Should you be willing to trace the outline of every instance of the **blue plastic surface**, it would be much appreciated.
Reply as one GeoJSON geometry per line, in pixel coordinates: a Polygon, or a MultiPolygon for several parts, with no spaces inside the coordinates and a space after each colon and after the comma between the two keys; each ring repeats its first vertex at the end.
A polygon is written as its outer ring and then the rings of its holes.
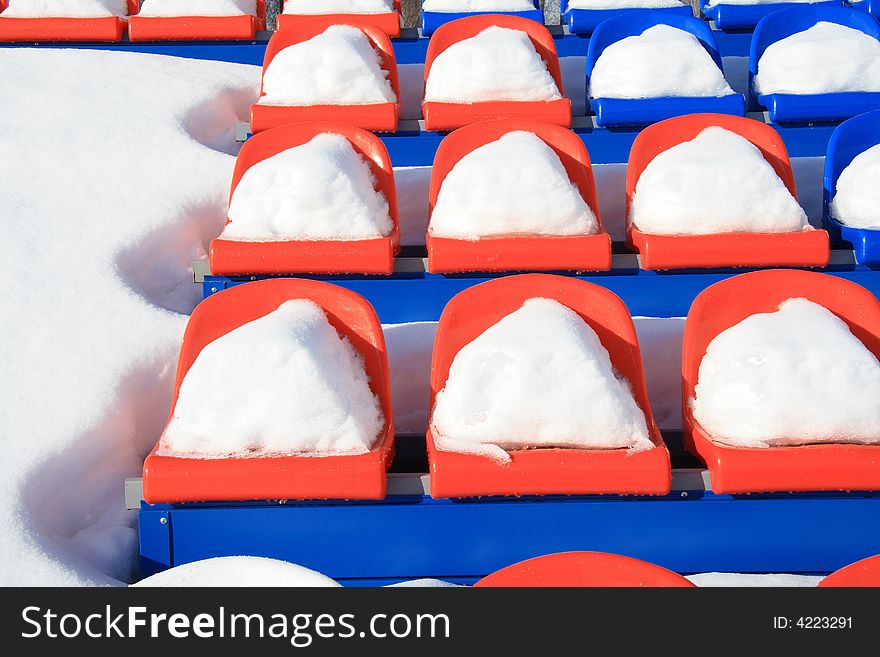
{"type": "MultiPolygon", "coordinates": [[[[760,20],[752,37],[749,66],[749,87],[753,90],[753,83],[761,56],[769,45],[794,34],[801,32],[822,21],[836,23],[862,31],[880,41],[880,23],[872,16],[864,12],[847,7],[811,5],[777,11],[760,20]]],[[[871,110],[880,109],[880,93],[864,92],[850,92],[813,95],[769,94],[757,96],[757,103],[768,110],[771,122],[781,122],[839,121],[871,110]]]]}
{"type": "MultiPolygon", "coordinates": [[[[571,33],[581,35],[590,35],[602,21],[619,16],[630,16],[633,12],[644,11],[643,9],[635,8],[603,9],[592,9],[568,8],[569,0],[561,0],[560,12],[563,24],[567,25],[571,33]]],[[[654,9],[653,11],[689,16],[693,15],[690,5],[680,3],[680,6],[654,9]]]]}
{"type": "Polygon", "coordinates": [[[849,3],[850,6],[859,10],[867,12],[875,16],[880,16],[880,1],[876,0],[857,0],[859,1],[849,3]]]}
{"type": "Polygon", "coordinates": [[[429,36],[441,26],[449,22],[462,18],[479,15],[494,14],[501,14],[509,16],[515,16],[532,20],[543,25],[545,21],[543,11],[541,10],[539,0],[532,0],[535,9],[524,11],[486,11],[464,12],[440,12],[422,11],[422,36],[429,36]]]}
{"type": "Polygon", "coordinates": [[[880,230],[859,229],[843,225],[830,216],[829,205],[834,196],[838,179],[843,170],[849,165],[856,156],[871,147],[880,144],[880,111],[866,113],[842,123],[834,132],[829,143],[825,164],[823,184],[823,198],[824,204],[823,223],[833,242],[844,242],[852,246],[858,263],[869,265],[880,265],[880,230]]]}
{"type": "Polygon", "coordinates": [[[588,48],[586,67],[588,97],[591,107],[596,114],[598,126],[609,127],[646,125],[664,119],[691,113],[717,113],[745,115],[745,100],[739,93],[722,97],[625,99],[593,98],[589,96],[589,80],[595,65],[605,48],[626,37],[638,35],[654,25],[665,24],[689,32],[696,37],[714,60],[719,70],[723,70],[722,61],[713,32],[706,22],[693,17],[650,10],[637,10],[627,15],[609,19],[600,24],[593,33],[588,48]]]}
{"type": "MultiPolygon", "coordinates": [[[[771,13],[785,9],[803,7],[805,3],[789,2],[778,2],[762,4],[744,5],[728,4],[722,3],[707,7],[707,0],[700,0],[700,7],[703,14],[714,22],[719,29],[726,30],[745,30],[754,28],[761,19],[771,13]]],[[[822,0],[810,4],[813,6],[825,5],[830,6],[844,6],[843,0],[822,0]]]]}

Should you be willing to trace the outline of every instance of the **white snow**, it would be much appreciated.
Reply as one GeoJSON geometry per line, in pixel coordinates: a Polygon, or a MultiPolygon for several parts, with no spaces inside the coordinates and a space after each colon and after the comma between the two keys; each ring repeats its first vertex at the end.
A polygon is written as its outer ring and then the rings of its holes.
{"type": "Polygon", "coordinates": [[[526,301],[522,307],[502,319],[460,350],[455,356],[444,388],[437,394],[431,420],[435,443],[442,450],[484,455],[503,462],[510,459],[505,450],[539,447],[560,447],[594,449],[628,448],[634,451],[652,448],[644,415],[635,402],[628,382],[615,372],[609,356],[593,329],[572,310],[552,299],[534,298],[526,301]]]}
{"type": "Polygon", "coordinates": [[[285,150],[250,167],[244,174],[233,192],[228,214],[229,221],[219,239],[264,241],[279,240],[354,240],[376,238],[390,235],[393,225],[387,201],[381,191],[374,189],[376,180],[368,164],[347,139],[339,134],[325,133],[316,136],[307,143],[285,150]]]}
{"type": "Polygon", "coordinates": [[[289,562],[269,558],[246,556],[228,556],[211,558],[181,565],[158,573],[144,579],[133,585],[140,587],[334,587],[341,586],[332,579],[320,573],[289,562]]]}
{"type": "Polygon", "coordinates": [[[386,71],[381,68],[382,60],[365,33],[355,27],[346,25],[332,25],[323,32],[310,39],[284,48],[273,57],[265,71],[263,82],[264,95],[258,103],[265,105],[307,105],[330,104],[352,105],[397,102],[386,71]]]}
{"type": "Polygon", "coordinates": [[[93,18],[115,16],[120,17],[128,15],[127,0],[9,0],[8,7],[2,13],[3,18],[29,18],[52,17],[93,18]]]}
{"type": "Polygon", "coordinates": [[[276,311],[240,326],[203,347],[182,382],[173,415],[160,443],[159,455],[213,458],[302,454],[315,456],[360,454],[369,452],[385,422],[380,405],[370,388],[362,357],[347,338],[339,336],[321,308],[312,301],[300,299],[283,302],[276,311]]]}
{"type": "Polygon", "coordinates": [[[428,421],[431,361],[437,322],[426,321],[383,325],[389,367],[395,432],[399,434],[416,433],[424,434],[428,421]]]}
{"type": "Polygon", "coordinates": [[[719,97],[733,93],[716,63],[694,35],[686,31],[663,24],[659,24],[649,28],[639,35],[624,38],[606,47],[595,63],[590,80],[590,96],[594,98],[710,97],[719,97]]]}
{"type": "Polygon", "coordinates": [[[695,574],[687,576],[690,581],[700,587],[815,587],[825,577],[819,576],[788,574],[746,574],[713,572],[709,573],[695,574]]]}
{"type": "Polygon", "coordinates": [[[880,362],[850,331],[844,322],[825,308],[805,299],[796,298],[784,301],[776,312],[755,314],[719,334],[711,341],[700,365],[692,408],[694,417],[714,440],[733,445],[751,447],[779,446],[829,442],[880,443],[880,362]]]}
{"type": "Polygon", "coordinates": [[[676,7],[683,5],[679,0],[569,0],[568,5],[569,9],[601,10],[610,9],[637,8],[644,9],[652,9],[676,7]]]}
{"type": "Polygon", "coordinates": [[[257,15],[256,0],[143,0],[138,16],[144,17],[219,16],[257,15]]]}
{"type": "Polygon", "coordinates": [[[429,224],[429,231],[432,236],[473,240],[488,237],[520,235],[585,235],[597,233],[598,223],[595,216],[568,175],[556,152],[533,132],[513,131],[468,153],[455,164],[443,181],[429,224]]]}
{"type": "Polygon", "coordinates": [[[285,0],[282,14],[308,15],[335,14],[380,14],[394,11],[392,0],[285,0]]]}
{"type": "MultiPolygon", "coordinates": [[[[706,4],[707,8],[719,5],[754,5],[777,4],[782,2],[783,0],[710,0],[706,4]]],[[[784,0],[786,2],[809,4],[823,1],[821,0],[784,0]]]]}
{"type": "Polygon", "coordinates": [[[792,35],[769,45],[759,59],[757,73],[754,78],[754,90],[760,94],[784,93],[793,94],[816,94],[861,91],[880,92],[880,41],[859,30],[842,25],[822,21],[805,30],[792,35]]]}
{"type": "Polygon", "coordinates": [[[525,32],[514,29],[491,26],[474,36],[454,43],[442,52],[432,63],[425,86],[425,101],[461,103],[508,100],[525,101],[547,101],[561,99],[561,94],[546,65],[525,32]]]}
{"type": "Polygon", "coordinates": [[[528,11],[536,9],[531,0],[424,0],[421,10],[430,12],[449,13],[492,12],[501,12],[528,11]]]}
{"type": "Polygon", "coordinates": [[[856,156],[844,169],[839,176],[836,185],[835,193],[829,208],[831,215],[844,225],[859,228],[880,230],[880,144],[871,147],[856,156]]]}
{"type": "Polygon", "coordinates": [[[646,233],[670,235],[752,232],[769,233],[802,231],[808,226],[807,216],[759,149],[745,138],[728,130],[714,126],[705,129],[693,140],[678,144],[661,153],[650,162],[639,177],[630,207],[630,219],[635,227],[646,233]]]}
{"type": "Polygon", "coordinates": [[[402,581],[388,586],[398,588],[442,588],[458,587],[462,586],[442,580],[431,578],[420,578],[418,579],[402,581]]]}
{"type": "Polygon", "coordinates": [[[428,199],[432,166],[411,166],[409,167],[394,167],[395,184],[398,204],[398,218],[400,230],[401,246],[425,246],[429,211],[429,204],[428,199]]]}

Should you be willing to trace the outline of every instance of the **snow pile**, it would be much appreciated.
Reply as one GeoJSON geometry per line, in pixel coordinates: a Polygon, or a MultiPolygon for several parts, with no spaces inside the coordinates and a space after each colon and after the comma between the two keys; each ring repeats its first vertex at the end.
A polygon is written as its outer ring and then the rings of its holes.
{"type": "Polygon", "coordinates": [[[853,227],[880,230],[880,143],[857,155],[844,169],[839,176],[836,185],[835,194],[829,208],[831,216],[844,225],[853,227]]]}
{"type": "Polygon", "coordinates": [[[569,0],[568,5],[569,9],[599,10],[632,8],[649,9],[668,8],[682,6],[681,0],[569,0]]]}
{"type": "Polygon", "coordinates": [[[808,227],[808,217],[756,146],[740,135],[719,127],[708,127],[692,140],[678,144],[661,153],[647,165],[638,180],[630,207],[630,220],[637,229],[650,234],[677,235],[695,235],[740,232],[776,233],[801,231],[808,227]]]}
{"type": "Polygon", "coordinates": [[[344,136],[325,132],[299,146],[288,149],[257,163],[246,171],[233,192],[228,213],[229,221],[219,239],[268,241],[273,240],[357,240],[390,236],[393,225],[387,201],[382,193],[374,189],[376,181],[368,164],[344,136]]]}
{"type": "Polygon", "coordinates": [[[550,101],[562,98],[561,93],[543,61],[526,33],[520,30],[491,26],[473,37],[452,44],[433,61],[426,83],[425,92],[425,101],[464,103],[487,101],[550,101]]]}
{"type": "Polygon", "coordinates": [[[443,450],[484,455],[502,462],[510,459],[505,450],[539,447],[558,447],[596,449],[628,448],[641,451],[652,447],[643,413],[633,398],[629,383],[615,372],[609,356],[593,329],[575,312],[553,299],[535,298],[526,301],[521,308],[502,319],[460,350],[454,358],[445,387],[436,396],[431,423],[436,446],[443,450]]]}
{"type": "Polygon", "coordinates": [[[185,564],[160,572],[133,585],[144,587],[339,587],[338,583],[322,574],[295,564],[270,558],[243,556],[229,556],[212,558],[185,564]]]}
{"type": "Polygon", "coordinates": [[[389,13],[394,11],[392,0],[284,0],[283,14],[308,15],[333,14],[374,14],[389,13]]]}
{"type": "Polygon", "coordinates": [[[323,32],[308,40],[284,48],[273,57],[266,69],[263,80],[263,95],[258,104],[269,105],[318,105],[323,104],[354,105],[393,102],[397,100],[386,71],[382,69],[382,59],[365,33],[353,26],[332,25],[323,32]]]}
{"type": "Polygon", "coordinates": [[[429,12],[452,13],[489,12],[511,12],[530,11],[536,8],[531,0],[424,0],[421,10],[429,12]]]}
{"type": "Polygon", "coordinates": [[[385,422],[379,402],[371,390],[362,357],[347,339],[339,336],[318,304],[302,299],[283,302],[277,310],[237,328],[203,347],[182,382],[173,415],[162,438],[159,455],[213,458],[302,454],[319,456],[361,454],[370,450],[385,422]]]}
{"type": "Polygon", "coordinates": [[[597,98],[709,97],[717,97],[733,94],[732,90],[724,78],[721,70],[698,39],[689,32],[663,24],[659,24],[649,28],[637,36],[626,37],[606,47],[595,63],[590,80],[590,97],[597,98]]]}
{"type": "Polygon", "coordinates": [[[568,175],[556,152],[532,132],[515,131],[470,152],[455,164],[444,180],[430,219],[429,231],[432,236],[475,240],[479,238],[518,235],[584,235],[597,233],[598,223],[595,216],[568,175]]]}
{"type": "Polygon", "coordinates": [[[719,334],[711,341],[700,365],[692,408],[694,417],[715,441],[752,448],[828,442],[880,443],[880,362],[850,331],[846,324],[827,309],[805,299],[796,298],[784,301],[776,312],[755,314],[719,334]]]}
{"type": "Polygon", "coordinates": [[[127,16],[128,12],[127,0],[9,0],[8,7],[2,13],[3,18],[26,18],[59,17],[79,18],[120,17],[127,16]]]}
{"type": "Polygon", "coordinates": [[[256,0],[144,0],[137,16],[146,17],[214,16],[225,16],[256,15],[256,0]]]}
{"type": "Polygon", "coordinates": [[[861,91],[880,92],[880,41],[859,30],[842,25],[823,21],[816,24],[806,30],[792,35],[769,45],[759,59],[757,73],[754,78],[754,90],[760,94],[784,93],[791,94],[816,94],[861,91]]]}

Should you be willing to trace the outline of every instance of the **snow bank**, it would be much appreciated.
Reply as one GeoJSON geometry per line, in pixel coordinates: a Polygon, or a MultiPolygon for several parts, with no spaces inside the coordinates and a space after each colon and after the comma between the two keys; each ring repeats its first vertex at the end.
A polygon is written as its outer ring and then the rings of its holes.
{"type": "Polygon", "coordinates": [[[242,556],[212,558],[181,565],[158,573],[133,585],[141,587],[339,587],[338,583],[322,574],[295,564],[270,558],[242,556]]]}
{"type": "Polygon", "coordinates": [[[282,14],[310,15],[329,14],[375,14],[394,12],[392,0],[285,0],[282,14]]]}
{"type": "Polygon", "coordinates": [[[308,105],[333,104],[352,105],[397,102],[386,71],[381,68],[382,60],[363,31],[351,26],[333,25],[311,39],[284,48],[273,57],[265,71],[263,82],[264,95],[258,102],[264,105],[308,105]]]}
{"type": "Polygon", "coordinates": [[[241,178],[232,195],[228,215],[229,221],[219,239],[264,241],[279,240],[354,240],[375,238],[391,235],[393,225],[387,201],[382,193],[374,189],[376,181],[368,164],[345,137],[337,134],[324,133],[299,146],[285,150],[250,167],[241,178]]]}
{"type": "Polygon", "coordinates": [[[694,417],[716,441],[747,447],[781,446],[825,442],[880,443],[880,362],[850,331],[845,323],[825,308],[807,300],[798,298],[784,301],[776,312],[755,314],[721,333],[712,340],[700,365],[692,408],[694,417]]]}
{"type": "Polygon", "coordinates": [[[51,17],[91,18],[114,16],[127,16],[127,0],[10,0],[7,9],[2,12],[3,18],[28,18],[51,17]]]}
{"type": "Polygon", "coordinates": [[[490,236],[533,235],[584,235],[597,233],[598,223],[595,216],[568,175],[556,152],[534,133],[516,130],[470,152],[457,162],[443,181],[429,224],[429,231],[433,236],[474,240],[490,236]]]}
{"type": "Polygon", "coordinates": [[[144,17],[168,17],[191,16],[221,16],[256,15],[256,0],[143,0],[138,16],[144,17]]]}
{"type": "Polygon", "coordinates": [[[362,357],[347,338],[340,337],[318,305],[305,299],[285,301],[276,311],[243,325],[213,341],[201,350],[182,382],[174,413],[162,438],[158,454],[169,456],[212,458],[302,454],[318,456],[367,453],[385,423],[380,405],[370,388],[362,357]]]}
{"type": "Polygon", "coordinates": [[[641,451],[652,447],[643,413],[634,400],[628,382],[615,373],[609,356],[593,330],[574,311],[551,299],[533,298],[491,327],[459,351],[453,361],[445,387],[437,394],[431,420],[436,446],[443,450],[485,455],[500,461],[510,460],[505,450],[535,447],[561,447],[595,449],[628,448],[641,451]]]}
{"type": "Polygon", "coordinates": [[[530,0],[424,0],[421,10],[430,12],[451,13],[528,11],[536,9],[530,0]]]}
{"type": "Polygon", "coordinates": [[[834,196],[829,208],[831,215],[841,223],[853,227],[880,230],[880,145],[875,145],[855,157],[850,164],[845,167],[838,178],[834,196]]]}
{"type": "Polygon", "coordinates": [[[838,24],[822,21],[806,30],[792,35],[769,45],[759,59],[757,73],[754,78],[754,90],[760,94],[782,93],[797,94],[814,94],[861,91],[880,91],[880,41],[859,30],[838,24]]]}
{"type": "Polygon", "coordinates": [[[426,83],[425,101],[463,103],[507,100],[530,101],[548,101],[562,98],[561,93],[541,57],[535,49],[527,34],[519,30],[492,26],[472,37],[452,44],[433,61],[426,83]]]}
{"type": "Polygon", "coordinates": [[[710,97],[718,97],[734,93],[715,62],[696,37],[688,32],[662,23],[649,28],[637,36],[627,37],[608,46],[595,62],[590,81],[590,96],[594,98],[710,97]]]}
{"type": "Polygon", "coordinates": [[[651,9],[676,7],[683,4],[678,0],[569,0],[568,6],[570,9],[602,10],[609,9],[638,8],[651,9]]]}
{"type": "Polygon", "coordinates": [[[638,180],[630,209],[630,221],[641,231],[652,234],[677,235],[740,232],[797,232],[808,226],[807,216],[759,149],[742,136],[719,127],[708,127],[692,140],[678,144],[661,153],[647,165],[638,180]]]}

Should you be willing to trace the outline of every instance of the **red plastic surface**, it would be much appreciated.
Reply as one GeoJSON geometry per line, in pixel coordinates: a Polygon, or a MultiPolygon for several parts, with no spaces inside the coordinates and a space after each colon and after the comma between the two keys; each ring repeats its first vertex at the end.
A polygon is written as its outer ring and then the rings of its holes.
{"type": "MultiPolygon", "coordinates": [[[[251,130],[255,133],[285,124],[312,121],[343,123],[378,132],[393,132],[397,130],[400,95],[396,61],[391,42],[387,34],[376,26],[359,20],[329,16],[317,16],[275,32],[268,43],[263,64],[263,75],[276,54],[285,48],[310,39],[322,33],[331,25],[342,24],[359,28],[365,33],[380,56],[383,70],[388,72],[388,78],[398,102],[357,105],[335,105],[279,106],[254,104],[251,109],[251,130]]],[[[261,95],[266,94],[261,88],[261,95]]]]}
{"type": "Polygon", "coordinates": [[[256,0],[257,16],[242,15],[238,16],[199,16],[157,17],[134,15],[129,19],[129,39],[134,42],[141,41],[186,40],[255,40],[257,30],[266,30],[266,13],[265,0],[256,0]]]}
{"type": "MultiPolygon", "coordinates": [[[[692,235],[672,236],[643,233],[628,223],[628,243],[639,251],[641,269],[658,270],[696,267],[827,266],[830,255],[829,235],[823,230],[811,229],[796,233],[731,233],[712,235],[692,235]]],[[[665,120],[647,127],[635,139],[629,157],[626,182],[626,211],[628,217],[632,198],[641,173],[656,156],[677,144],[694,139],[704,128],[718,126],[745,137],[759,149],[797,200],[797,193],[794,178],[786,149],[779,134],[769,126],[748,118],[716,114],[695,114],[665,120]]]]}
{"type": "Polygon", "coordinates": [[[427,434],[431,495],[436,498],[504,495],[587,494],[668,494],[671,483],[669,455],[654,421],[648,400],[638,341],[629,311],[619,298],[605,288],[573,278],[544,274],[525,274],[495,279],[469,288],[458,294],[447,304],[440,319],[433,349],[431,379],[431,409],[438,392],[445,386],[451,364],[458,351],[504,317],[518,309],[530,297],[543,297],[555,299],[579,314],[596,332],[617,370],[630,382],[636,402],[644,412],[654,449],[635,453],[624,449],[604,450],[555,448],[510,451],[510,463],[500,464],[487,457],[437,450],[430,429],[427,434]]]}
{"type": "MultiPolygon", "coordinates": [[[[484,238],[477,241],[427,236],[428,270],[435,273],[478,271],[609,270],[611,265],[611,241],[600,221],[600,232],[594,235],[576,236],[525,236],[484,238]]],[[[440,144],[434,159],[429,193],[429,205],[432,212],[443,182],[450,171],[460,159],[472,151],[499,138],[509,132],[522,130],[534,133],[555,151],[565,168],[570,180],[577,185],[581,195],[599,220],[600,216],[589,155],[581,139],[568,129],[556,125],[519,119],[502,119],[464,126],[446,136],[440,144]]]]}
{"type": "Polygon", "coordinates": [[[872,352],[880,358],[880,304],[868,290],[854,283],[830,275],[796,270],[768,270],[743,274],[714,284],[697,296],[687,317],[683,341],[682,384],[685,447],[704,461],[709,469],[713,491],[718,494],[731,493],[840,490],[880,490],[880,446],[829,443],[799,446],[760,448],[735,447],[715,442],[693,417],[689,402],[693,398],[700,363],[709,344],[718,334],[754,314],[776,311],[781,302],[794,297],[806,298],[827,308],[847,323],[851,331],[872,352]]]}
{"type": "MultiPolygon", "coordinates": [[[[469,103],[453,103],[425,101],[422,106],[426,130],[433,131],[453,130],[468,124],[493,119],[514,118],[551,123],[567,127],[571,126],[571,104],[567,97],[552,101],[488,101],[469,103]]],[[[546,28],[535,21],[515,16],[488,14],[458,19],[442,25],[432,35],[427,48],[424,77],[427,81],[433,61],[447,48],[455,43],[473,37],[492,25],[524,31],[544,61],[560,92],[564,93],[558,58],[552,36],[546,28]]]]}
{"type": "MultiPolygon", "coordinates": [[[[400,36],[400,13],[401,9],[400,0],[394,0],[393,5],[395,11],[375,14],[326,14],[316,16],[323,18],[332,18],[335,22],[344,21],[351,18],[374,25],[383,31],[390,37],[394,38],[400,36]]],[[[287,14],[279,13],[277,19],[278,29],[286,29],[317,17],[312,14],[287,14]]]]}
{"type": "MultiPolygon", "coordinates": [[[[127,26],[126,20],[112,16],[96,18],[6,18],[0,13],[0,42],[85,42],[89,41],[104,42],[117,42],[122,40],[127,26]]],[[[128,0],[128,14],[136,14],[139,8],[139,0],[128,0]]],[[[8,5],[7,0],[0,0],[0,12],[6,9],[8,5]]]]}
{"type": "Polygon", "coordinates": [[[473,585],[477,587],[685,587],[692,588],[696,586],[681,575],[645,561],[610,553],[596,552],[563,552],[533,558],[511,565],[486,576],[473,585]]]}
{"type": "Polygon", "coordinates": [[[842,568],[830,574],[819,583],[818,587],[880,587],[880,554],[856,562],[842,568]]]}
{"type": "MultiPolygon", "coordinates": [[[[363,356],[371,388],[380,401],[386,422],[372,450],[364,455],[320,457],[298,456],[209,459],[179,458],[157,455],[158,443],[144,463],[144,499],[149,503],[173,503],[197,501],[233,501],[267,499],[382,499],[386,491],[386,473],[394,454],[392,412],[387,358],[383,334],[375,312],[368,302],[353,292],[325,282],[296,279],[270,279],[237,286],[211,296],[198,305],[188,322],[179,356],[171,415],[177,402],[180,385],[196,357],[206,345],[238,327],[274,311],[283,302],[290,299],[310,299],[322,307],[336,330],[348,339],[363,356]]],[[[242,390],[243,398],[250,392],[242,390]]]]}
{"type": "Polygon", "coordinates": [[[379,138],[365,130],[341,124],[313,122],[280,126],[255,135],[244,143],[236,161],[230,192],[230,199],[243,175],[252,166],[283,151],[303,144],[322,133],[334,133],[344,136],[368,163],[377,182],[376,187],[386,198],[393,225],[391,237],[352,241],[288,241],[254,242],[214,239],[211,244],[209,258],[211,273],[217,275],[310,273],[315,274],[368,273],[391,275],[400,240],[397,201],[392,165],[386,148],[379,138]]]}

